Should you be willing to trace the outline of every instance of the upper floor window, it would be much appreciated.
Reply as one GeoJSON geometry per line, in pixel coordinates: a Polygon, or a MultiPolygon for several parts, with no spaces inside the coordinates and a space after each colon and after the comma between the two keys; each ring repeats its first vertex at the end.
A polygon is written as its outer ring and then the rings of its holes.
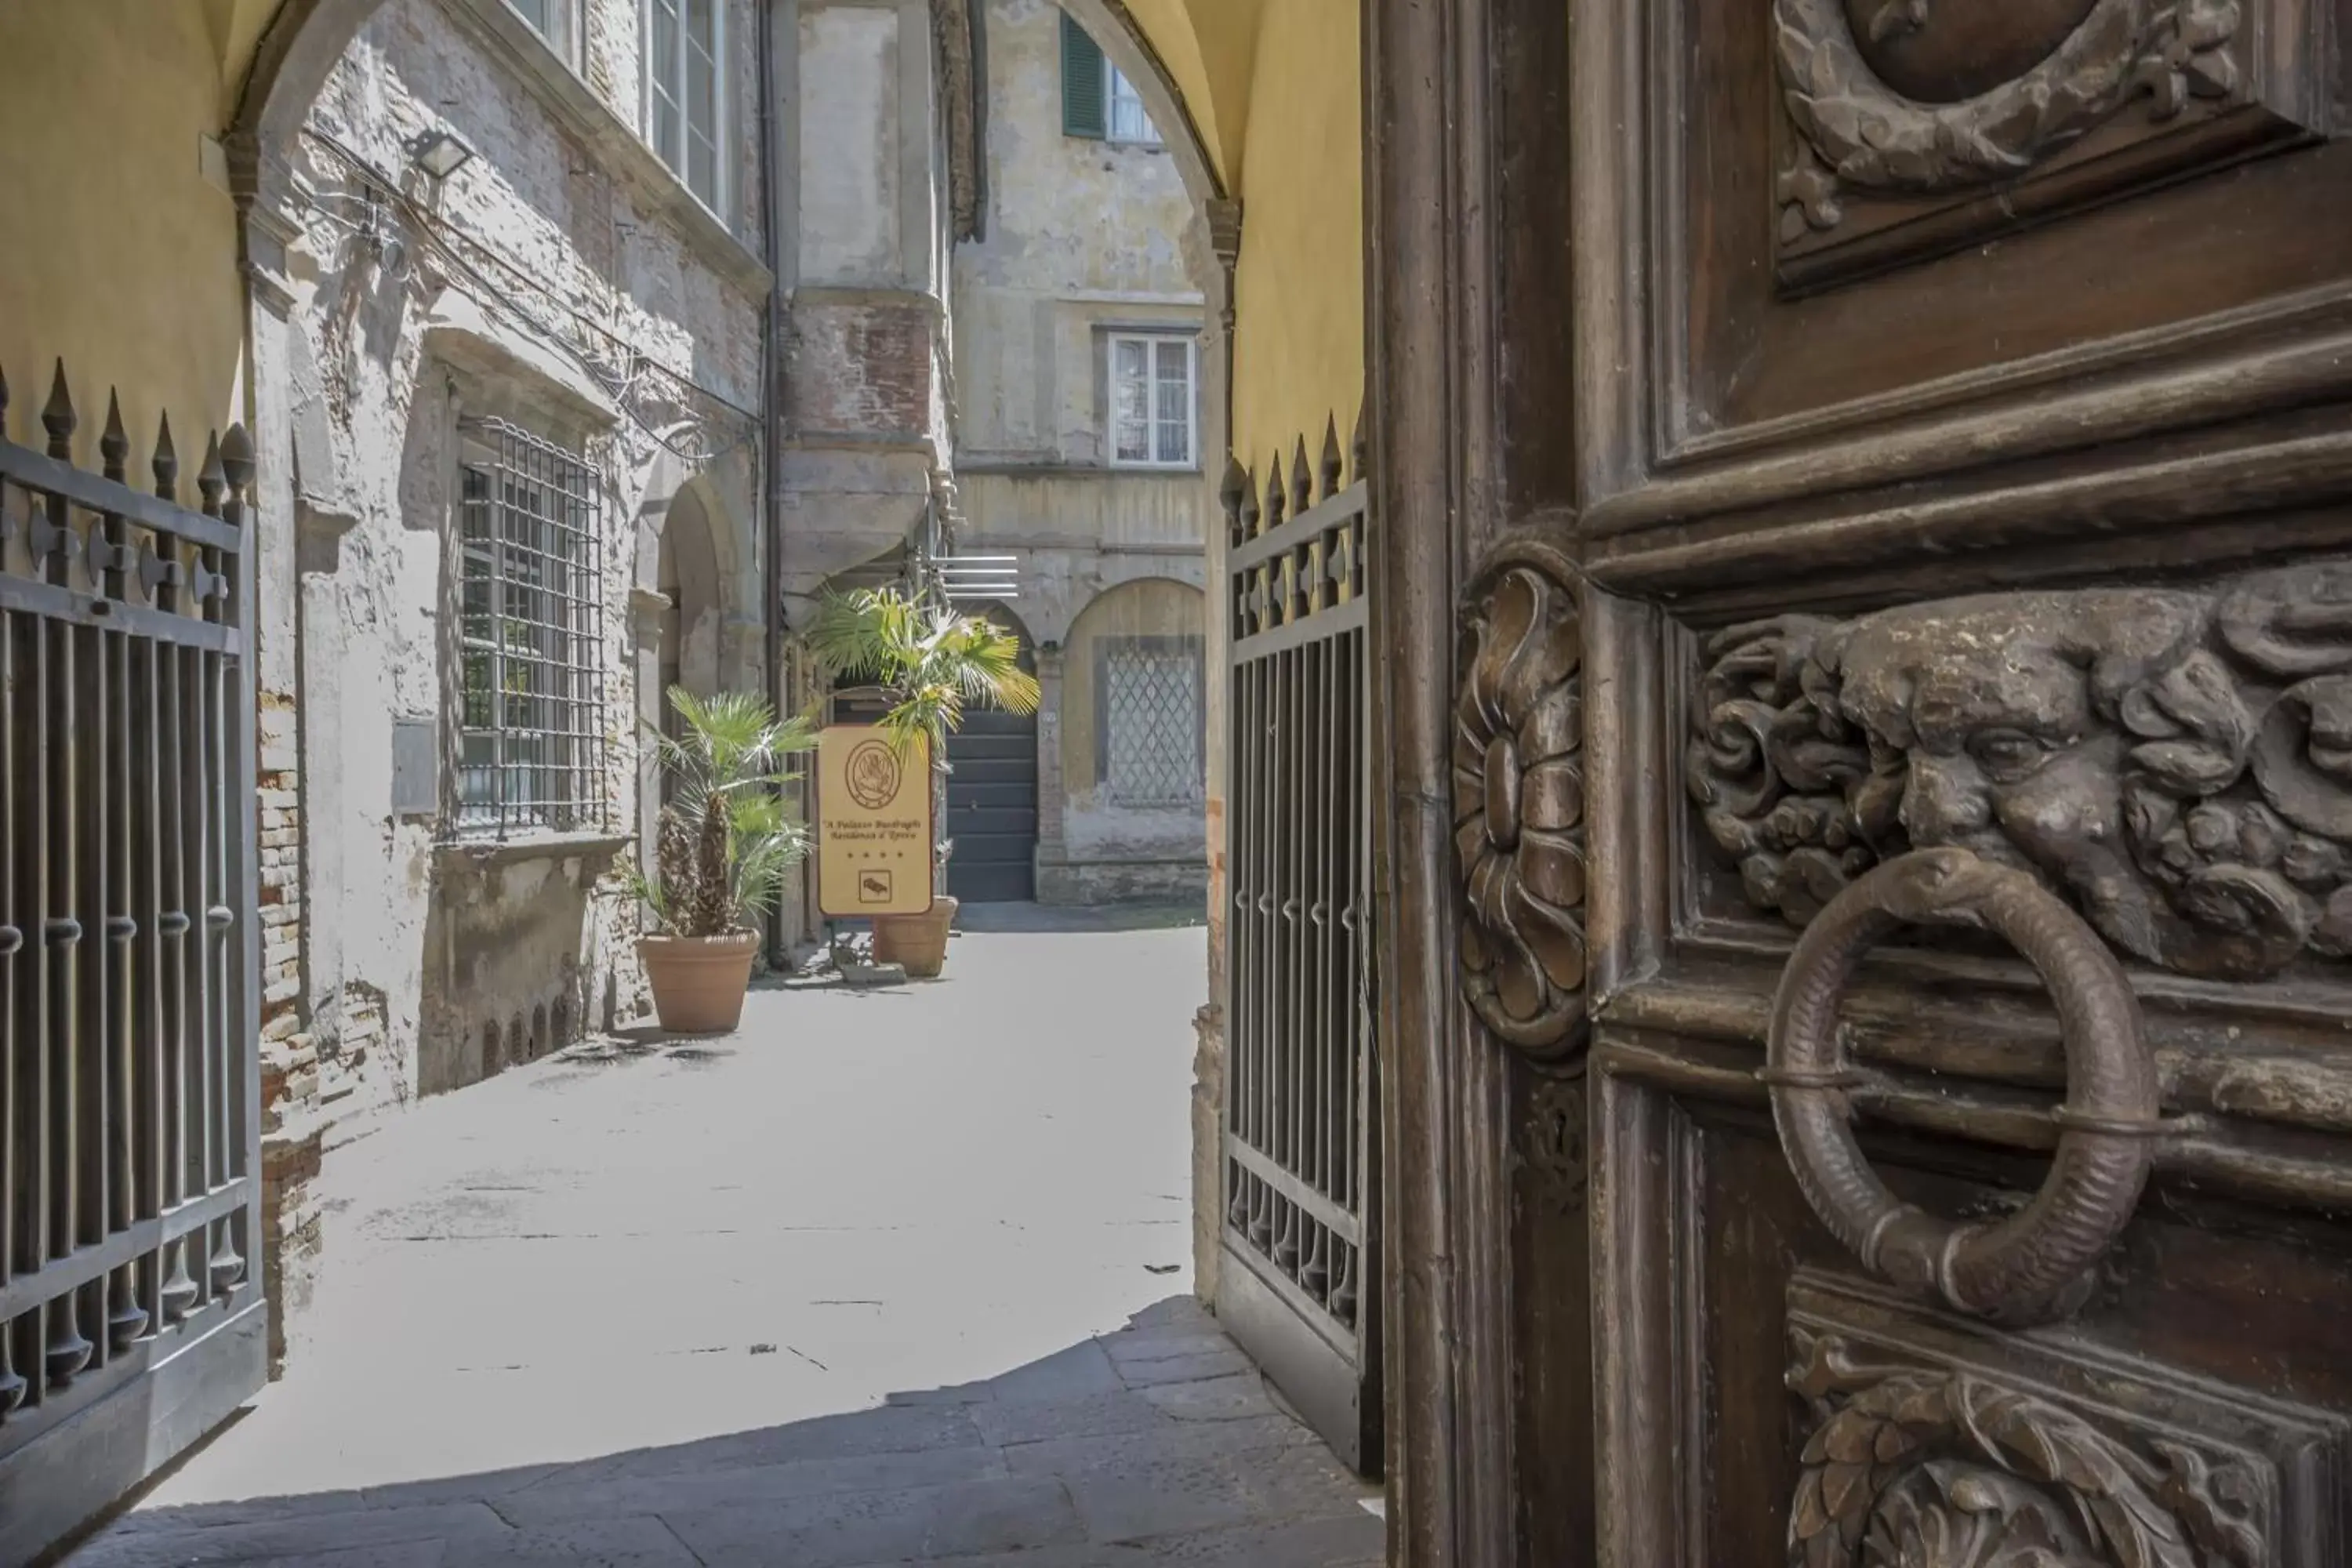
{"type": "Polygon", "coordinates": [[[724,216],[721,184],[724,110],[722,0],[646,0],[646,136],[655,151],[707,206],[724,216]]]}
{"type": "Polygon", "coordinates": [[[1111,460],[1114,467],[1190,468],[1197,466],[1194,394],[1195,342],[1192,338],[1173,335],[1113,334],[1108,340],[1112,426],[1111,460]]]}
{"type": "Polygon", "coordinates": [[[1108,61],[1099,47],[1074,19],[1065,13],[1060,16],[1065,133],[1074,136],[1149,146],[1159,146],[1162,141],[1134,84],[1108,61]]]}
{"type": "Polygon", "coordinates": [[[554,52],[575,69],[580,68],[583,35],[580,15],[581,0],[508,0],[511,7],[545,39],[554,52]]]}

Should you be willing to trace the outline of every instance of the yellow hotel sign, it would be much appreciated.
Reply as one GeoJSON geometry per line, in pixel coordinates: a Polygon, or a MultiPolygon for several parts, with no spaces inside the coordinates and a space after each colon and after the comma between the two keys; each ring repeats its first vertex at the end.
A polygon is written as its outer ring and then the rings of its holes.
{"type": "Polygon", "coordinates": [[[820,910],[827,917],[848,918],[923,913],[932,903],[932,804],[927,744],[919,737],[899,750],[877,726],[830,725],[818,731],[818,870],[820,910]]]}

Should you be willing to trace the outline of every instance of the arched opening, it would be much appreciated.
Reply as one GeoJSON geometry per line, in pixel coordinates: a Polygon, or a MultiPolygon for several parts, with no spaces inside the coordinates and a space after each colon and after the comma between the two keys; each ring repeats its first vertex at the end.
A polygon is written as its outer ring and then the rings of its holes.
{"type": "MultiPolygon", "coordinates": [[[[668,691],[681,686],[698,696],[715,695],[722,686],[720,637],[723,616],[718,561],[709,513],[696,488],[688,485],[671,500],[660,531],[656,569],[656,589],[668,603],[663,613],[657,668],[660,723],[665,733],[677,735],[680,721],[666,698],[668,691]]],[[[666,778],[663,787],[666,800],[670,785],[666,778]]]]}
{"type": "MultiPolygon", "coordinates": [[[[947,835],[954,847],[947,870],[948,892],[967,904],[1029,901],[1036,896],[1035,859],[1039,836],[1038,716],[976,707],[966,710],[961,727],[948,742],[947,835]]],[[[1035,643],[1019,616],[999,604],[986,606],[986,617],[1013,631],[1021,638],[1023,668],[1035,672],[1035,643]]]]}
{"type": "Polygon", "coordinates": [[[1060,650],[1053,770],[1060,795],[1041,898],[1059,904],[1160,901],[1198,896],[1204,888],[1208,704],[1203,594],[1191,583],[1154,576],[1118,584],[1096,595],[1077,615],[1060,650]]]}

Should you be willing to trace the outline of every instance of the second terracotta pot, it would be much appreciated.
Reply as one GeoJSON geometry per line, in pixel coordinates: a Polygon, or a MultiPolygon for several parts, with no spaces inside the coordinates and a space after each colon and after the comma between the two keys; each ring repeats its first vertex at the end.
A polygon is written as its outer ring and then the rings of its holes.
{"type": "Polygon", "coordinates": [[[951,896],[937,896],[928,910],[919,914],[874,917],[873,953],[876,963],[896,963],[902,966],[910,978],[935,978],[943,968],[951,925],[961,901],[951,896]]]}

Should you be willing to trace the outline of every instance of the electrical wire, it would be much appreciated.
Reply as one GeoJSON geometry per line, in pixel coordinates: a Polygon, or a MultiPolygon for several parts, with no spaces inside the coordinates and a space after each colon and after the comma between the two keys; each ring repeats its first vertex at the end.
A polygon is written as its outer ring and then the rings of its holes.
{"type": "MultiPolygon", "coordinates": [[[[655,443],[687,462],[705,465],[755,443],[761,416],[659,362],[636,344],[572,308],[553,300],[526,268],[399,190],[392,176],[331,134],[306,126],[302,132],[371,186],[383,193],[385,210],[397,210],[413,235],[432,253],[460,274],[490,304],[515,319],[527,331],[565,355],[606,391],[627,419],[655,443]],[[662,400],[690,413],[698,436],[712,422],[692,415],[697,399],[735,416],[727,422],[750,430],[724,446],[682,445],[636,410],[648,378],[658,378],[684,396],[665,396],[662,400]],[[541,320],[509,293],[509,288],[538,290],[554,312],[569,318],[576,328],[618,351],[620,368],[604,363],[597,353],[541,320]],[[512,280],[504,287],[485,275],[483,266],[460,247],[473,251],[512,280]]],[[[336,226],[349,226],[349,221],[327,211],[314,195],[307,205],[336,226]]]]}

